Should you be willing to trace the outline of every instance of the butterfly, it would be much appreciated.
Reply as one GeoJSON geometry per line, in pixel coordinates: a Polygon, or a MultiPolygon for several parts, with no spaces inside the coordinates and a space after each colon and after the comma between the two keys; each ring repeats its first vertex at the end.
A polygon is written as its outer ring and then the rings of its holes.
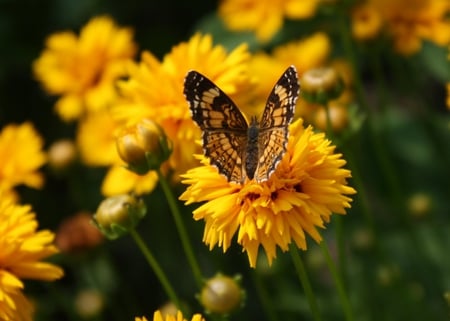
{"type": "Polygon", "coordinates": [[[294,116],[296,102],[300,89],[297,73],[294,66],[289,66],[275,84],[268,98],[260,122],[255,116],[251,117],[249,123],[236,105],[221,89],[205,76],[196,71],[189,71],[184,82],[184,94],[188,102],[192,118],[202,131],[202,139],[204,154],[217,169],[230,182],[244,184],[246,177],[250,180],[255,179],[258,183],[266,181],[274,172],[286,151],[289,132],[288,127],[294,116]]]}

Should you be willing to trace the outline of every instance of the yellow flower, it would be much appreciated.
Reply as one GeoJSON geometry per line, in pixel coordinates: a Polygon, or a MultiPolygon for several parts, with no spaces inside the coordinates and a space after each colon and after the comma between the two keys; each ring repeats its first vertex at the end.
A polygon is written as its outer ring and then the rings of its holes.
{"type": "Polygon", "coordinates": [[[322,66],[328,58],[331,51],[331,41],[325,33],[318,32],[304,39],[297,41],[293,41],[284,45],[282,45],[274,49],[273,54],[275,59],[286,64],[290,63],[295,65],[299,74],[299,75],[303,74],[306,70],[322,66]]]}
{"type": "Polygon", "coordinates": [[[103,181],[101,189],[102,194],[106,196],[110,196],[128,193],[131,191],[137,195],[142,195],[151,192],[155,187],[158,181],[157,175],[155,171],[151,171],[144,175],[139,175],[125,168],[125,165],[113,165],[108,171],[103,181]]]}
{"type": "Polygon", "coordinates": [[[42,187],[44,180],[42,174],[37,172],[38,168],[45,164],[47,158],[45,154],[42,150],[43,146],[43,140],[33,127],[31,123],[27,122],[20,125],[11,124],[4,127],[0,133],[0,191],[7,191],[20,184],[24,184],[30,187],[37,188],[42,187]]]}
{"type": "Polygon", "coordinates": [[[133,57],[136,51],[136,45],[132,42],[133,33],[131,29],[118,27],[111,18],[104,16],[94,18],[87,23],[81,31],[79,37],[70,31],[56,33],[48,37],[45,49],[33,65],[34,74],[49,94],[61,96],[56,104],[56,109],[59,115],[66,121],[76,119],[85,113],[91,111],[97,111],[105,108],[116,98],[115,81],[124,74],[126,61],[133,57]]]}
{"type": "Polygon", "coordinates": [[[357,193],[352,187],[347,186],[347,179],[351,176],[350,171],[342,168],[346,163],[341,154],[334,154],[334,148],[324,137],[324,133],[315,134],[310,126],[305,129],[300,119],[291,125],[287,151],[276,170],[269,180],[260,184],[252,180],[240,185],[229,183],[211,166],[206,158],[200,157],[203,165],[190,170],[184,175],[182,183],[189,185],[187,189],[179,198],[187,203],[206,202],[192,213],[195,220],[205,219],[205,228],[203,240],[211,249],[217,245],[223,248],[224,253],[229,248],[232,239],[237,233],[237,241],[248,255],[250,266],[255,267],[260,244],[264,249],[270,265],[276,256],[276,246],[285,252],[292,241],[301,249],[307,249],[305,234],[309,234],[316,242],[322,241],[317,227],[324,228],[324,223],[329,222],[332,213],[345,214],[350,205],[351,200],[347,195],[357,193]]]}
{"type": "Polygon", "coordinates": [[[194,165],[192,154],[199,152],[199,146],[195,144],[195,140],[200,138],[200,131],[192,121],[187,103],[183,94],[183,85],[186,74],[190,69],[194,69],[206,75],[228,94],[237,102],[244,97],[249,81],[247,69],[247,62],[250,56],[246,45],[242,45],[227,53],[224,47],[219,45],[213,46],[212,36],[196,34],[187,42],[181,43],[173,48],[160,63],[150,52],[143,52],[140,64],[129,64],[129,79],[118,83],[123,99],[114,106],[113,113],[115,119],[128,125],[133,125],[145,118],[152,120],[159,124],[173,143],[173,152],[169,160],[170,168],[175,171],[174,177],[190,168],[194,165]]]}
{"type": "MultiPolygon", "coordinates": [[[[153,321],[187,321],[187,319],[185,319],[180,311],[177,312],[176,317],[175,315],[167,314],[164,316],[159,310],[155,312],[153,317],[153,321]]],[[[191,321],[205,321],[203,317],[200,314],[196,314],[192,316],[191,321]]],[[[147,317],[137,317],[136,316],[135,321],[147,321],[147,317]]]]}
{"type": "Polygon", "coordinates": [[[352,16],[352,33],[355,38],[362,40],[374,38],[380,32],[383,23],[382,18],[378,10],[374,6],[367,3],[365,3],[353,9],[352,16]]]}
{"type": "MultiPolygon", "coordinates": [[[[255,85],[253,90],[254,98],[251,107],[252,111],[247,114],[258,114],[262,111],[258,108],[264,107],[268,94],[277,80],[279,75],[291,64],[295,65],[299,76],[309,69],[325,66],[331,50],[331,42],[325,33],[318,32],[304,39],[293,41],[283,45],[276,47],[271,55],[264,53],[258,53],[252,56],[250,64],[250,70],[254,78],[255,85]]],[[[296,117],[308,115],[312,112],[310,111],[318,108],[315,104],[311,109],[311,104],[307,103],[301,98],[297,101],[296,117]]],[[[244,106],[243,110],[247,111],[244,106]]]]}
{"type": "Polygon", "coordinates": [[[355,36],[364,39],[372,37],[380,30],[379,24],[383,25],[390,37],[393,37],[394,49],[401,54],[407,55],[415,53],[421,49],[423,39],[430,41],[440,46],[446,46],[450,41],[450,21],[447,17],[450,12],[450,2],[447,0],[369,0],[368,2],[354,11],[353,18],[353,32],[355,36]]]}
{"type": "Polygon", "coordinates": [[[115,134],[119,127],[116,121],[111,116],[110,112],[105,110],[100,112],[91,113],[82,118],[78,124],[77,137],[77,145],[80,152],[81,159],[87,166],[108,166],[119,163],[120,159],[117,153],[115,141],[115,134]]]}
{"type": "Polygon", "coordinates": [[[282,26],[285,17],[292,19],[304,19],[312,17],[315,13],[320,0],[230,0],[226,0],[221,2],[219,9],[219,14],[229,29],[236,31],[255,31],[257,39],[263,42],[269,41],[282,26]]]}
{"type": "Polygon", "coordinates": [[[54,234],[47,230],[37,231],[38,224],[30,206],[25,206],[14,204],[11,200],[0,194],[0,315],[0,319],[8,321],[32,321],[32,307],[22,292],[24,285],[21,279],[31,279],[48,281],[52,281],[61,278],[63,274],[63,270],[52,264],[40,261],[56,253],[57,249],[52,243],[54,239],[54,234]]]}

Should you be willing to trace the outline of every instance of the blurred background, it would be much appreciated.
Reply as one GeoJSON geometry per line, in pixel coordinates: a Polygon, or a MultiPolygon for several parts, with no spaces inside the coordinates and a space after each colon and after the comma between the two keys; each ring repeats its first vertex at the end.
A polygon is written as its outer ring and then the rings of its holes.
{"type": "MultiPolygon", "coordinates": [[[[363,112],[348,116],[355,125],[348,133],[342,135],[339,147],[352,170],[352,163],[358,163],[358,178],[366,190],[356,196],[347,215],[337,225],[334,217],[322,234],[333,250],[336,228],[345,228],[346,261],[345,280],[356,320],[445,320],[450,318],[449,300],[444,297],[450,290],[450,120],[448,112],[446,85],[450,78],[448,47],[425,42],[420,51],[410,56],[403,56],[393,51],[386,38],[363,45],[356,44],[354,54],[359,64],[364,94],[370,103],[385,101],[383,108],[374,107],[370,116],[375,118],[369,125],[363,112]],[[373,71],[373,54],[378,58],[380,75],[373,71]],[[381,156],[374,151],[380,147],[385,153],[381,156]],[[364,213],[368,207],[373,215],[369,217],[364,213]],[[384,79],[381,87],[379,77],[384,79]]],[[[344,43],[334,28],[327,8],[312,18],[300,21],[287,21],[272,41],[262,44],[249,32],[229,32],[217,14],[218,2],[202,0],[131,1],[53,0],[0,0],[0,126],[31,121],[44,140],[46,150],[59,139],[75,139],[77,124],[62,121],[53,109],[56,98],[48,95],[34,78],[31,65],[44,49],[46,36],[58,31],[71,30],[77,33],[93,16],[109,14],[119,25],[133,27],[139,51],[148,50],[161,59],[174,45],[187,40],[198,30],[213,34],[214,43],[223,45],[230,50],[242,42],[248,42],[252,51],[261,50],[269,51],[279,44],[308,35],[315,31],[326,31],[333,44],[332,55],[342,56],[344,43]]],[[[51,283],[27,282],[26,293],[37,306],[36,320],[133,320],[135,316],[145,315],[150,319],[154,311],[167,303],[167,296],[130,237],[124,237],[114,241],[104,241],[91,248],[57,255],[51,259],[65,269],[64,279],[51,283]]],[[[201,242],[204,222],[194,222],[191,213],[195,205],[183,208],[184,219],[205,275],[212,276],[217,272],[242,276],[242,287],[247,291],[247,300],[242,308],[230,316],[231,320],[274,320],[262,307],[261,291],[270,295],[281,320],[312,320],[301,286],[296,280],[290,256],[279,251],[272,268],[261,261],[255,270],[249,268],[246,256],[235,243],[225,255],[219,247],[211,251],[201,242]],[[266,290],[262,290],[256,280],[263,281],[266,290]]],[[[102,199],[100,188],[107,168],[88,167],[78,162],[62,173],[44,165],[45,186],[40,190],[21,186],[16,187],[22,203],[32,205],[41,228],[59,232],[66,219],[78,213],[93,213],[102,199]]],[[[150,213],[138,228],[184,299],[194,313],[202,310],[195,296],[196,288],[194,280],[186,275],[187,265],[166,203],[159,186],[150,194],[144,196],[150,213]]],[[[344,320],[334,286],[318,245],[308,238],[309,249],[303,253],[324,320],[344,320]]],[[[185,187],[176,185],[174,192],[179,196],[185,187]]],[[[357,100],[351,108],[359,109],[357,100]]]]}

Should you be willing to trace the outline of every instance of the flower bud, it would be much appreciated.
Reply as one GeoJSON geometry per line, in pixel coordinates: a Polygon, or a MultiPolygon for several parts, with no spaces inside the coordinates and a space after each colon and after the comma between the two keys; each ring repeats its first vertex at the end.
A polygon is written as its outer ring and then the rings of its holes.
{"type": "Polygon", "coordinates": [[[92,215],[86,212],[81,212],[73,216],[66,218],[60,225],[57,231],[55,241],[56,245],[62,252],[71,253],[75,253],[95,246],[102,242],[104,238],[100,231],[91,224],[92,215]]]}
{"type": "Polygon", "coordinates": [[[446,291],[444,294],[444,298],[446,301],[449,308],[450,306],[450,291],[446,291]]]}
{"type": "MultiPolygon", "coordinates": [[[[346,128],[349,120],[347,107],[337,103],[331,102],[328,107],[331,125],[334,132],[339,132],[346,128]]],[[[327,116],[326,109],[323,107],[317,110],[314,116],[314,121],[315,127],[324,131],[327,129],[327,116]]]]}
{"type": "Polygon", "coordinates": [[[329,101],[338,97],[342,92],[344,88],[344,83],[337,71],[333,68],[325,68],[317,68],[306,71],[302,76],[300,80],[302,87],[302,95],[305,100],[311,103],[318,103],[324,105],[329,101]]]}
{"type": "Polygon", "coordinates": [[[116,140],[117,150],[121,159],[128,164],[128,169],[140,175],[145,175],[148,171],[158,169],[163,162],[169,158],[172,150],[171,145],[167,137],[161,127],[151,120],[145,119],[131,127],[125,128],[119,135],[116,140]]]}
{"type": "Polygon", "coordinates": [[[94,223],[105,236],[110,239],[115,239],[128,232],[128,230],[133,229],[137,224],[146,214],[146,207],[142,199],[133,195],[123,194],[107,198],[101,202],[94,216],[94,223]]]}
{"type": "Polygon", "coordinates": [[[93,318],[99,315],[103,309],[105,304],[104,299],[99,291],[95,290],[83,290],[76,296],[75,301],[75,309],[78,315],[84,319],[93,318]]]}
{"type": "Polygon", "coordinates": [[[233,278],[218,274],[206,282],[200,294],[200,302],[208,312],[219,314],[226,314],[230,313],[241,305],[244,299],[244,292],[240,287],[238,280],[240,278],[233,278]]]}
{"type": "Polygon", "coordinates": [[[53,169],[58,170],[62,170],[68,167],[73,163],[76,158],[77,154],[75,145],[73,141],[67,139],[63,139],[53,143],[50,147],[48,151],[48,158],[49,164],[53,169]]]}
{"type": "Polygon", "coordinates": [[[409,198],[407,202],[408,204],[408,208],[412,216],[416,217],[417,218],[424,217],[429,214],[432,208],[432,200],[430,196],[430,195],[423,193],[416,193],[409,198]]]}

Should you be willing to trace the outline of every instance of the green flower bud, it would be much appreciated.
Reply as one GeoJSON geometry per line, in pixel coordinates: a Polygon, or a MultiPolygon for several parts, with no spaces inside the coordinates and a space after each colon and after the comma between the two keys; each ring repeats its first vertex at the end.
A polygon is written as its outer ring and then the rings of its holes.
{"type": "Polygon", "coordinates": [[[446,301],[448,306],[450,307],[450,291],[446,291],[444,294],[444,298],[446,301]]]}
{"type": "Polygon", "coordinates": [[[127,233],[131,228],[132,230],[146,214],[146,207],[142,199],[132,195],[124,194],[110,197],[101,202],[94,216],[93,222],[105,236],[110,239],[115,239],[127,233]]]}
{"type": "Polygon", "coordinates": [[[217,314],[228,314],[235,310],[241,305],[244,300],[245,295],[238,282],[239,278],[233,278],[219,274],[208,280],[201,291],[199,299],[206,311],[217,314]]]}
{"type": "Polygon", "coordinates": [[[161,127],[151,120],[145,119],[133,126],[125,128],[118,136],[116,140],[116,145],[119,155],[123,161],[127,163],[128,169],[140,175],[145,175],[148,171],[158,169],[164,161],[168,159],[172,151],[172,147],[167,137],[161,127]]]}
{"type": "Polygon", "coordinates": [[[302,87],[302,97],[307,101],[311,103],[316,103],[324,105],[329,101],[340,96],[344,88],[344,83],[342,79],[334,68],[327,68],[317,68],[306,71],[302,76],[300,80],[302,87]]]}
{"type": "Polygon", "coordinates": [[[427,216],[431,211],[433,206],[433,202],[431,196],[425,193],[416,193],[409,198],[407,202],[408,208],[412,216],[416,217],[417,218],[422,218],[427,216]]]}

